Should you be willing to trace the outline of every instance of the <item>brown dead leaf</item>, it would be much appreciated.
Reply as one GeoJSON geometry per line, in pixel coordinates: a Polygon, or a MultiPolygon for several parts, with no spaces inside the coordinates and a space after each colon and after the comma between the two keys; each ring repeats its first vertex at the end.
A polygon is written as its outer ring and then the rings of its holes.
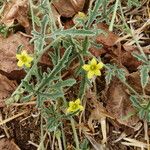
{"type": "MultiPolygon", "coordinates": [[[[131,86],[132,88],[133,86],[133,90],[134,89],[139,93],[143,93],[142,87],[140,81],[140,75],[138,71],[136,72],[134,72],[130,74],[129,75],[127,80],[128,82],[131,86]]],[[[145,88],[145,94],[150,95],[150,79],[146,87],[145,88]]]]}
{"type": "Polygon", "coordinates": [[[88,122],[89,127],[93,130],[92,127],[92,121],[95,120],[100,120],[102,118],[106,117],[114,119],[113,118],[106,110],[105,107],[103,107],[102,103],[98,102],[96,96],[92,91],[88,91],[86,95],[86,96],[88,99],[88,103],[90,103],[90,107],[93,107],[89,110],[91,110],[91,113],[89,117],[88,122]]]}
{"type": "Polygon", "coordinates": [[[9,27],[13,25],[14,21],[17,20],[22,26],[26,28],[27,27],[29,27],[28,12],[28,0],[13,0],[8,2],[7,2],[4,8],[3,16],[1,22],[5,24],[5,25],[9,27]]]}
{"type": "Polygon", "coordinates": [[[114,116],[116,120],[120,123],[129,127],[135,128],[134,127],[139,120],[139,118],[137,116],[133,115],[132,117],[127,117],[131,112],[132,113],[134,114],[135,112],[134,107],[133,109],[132,104],[129,98],[129,96],[126,91],[126,89],[123,85],[118,79],[114,78],[112,82],[110,84],[106,93],[107,103],[106,108],[109,113],[114,116]],[[126,116],[127,118],[125,118],[126,116]]]}
{"type": "Polygon", "coordinates": [[[117,41],[119,37],[115,34],[114,33],[109,31],[108,28],[108,26],[106,24],[102,23],[98,24],[97,27],[103,31],[105,32],[100,34],[96,37],[95,43],[96,42],[97,44],[101,44],[104,46],[101,48],[97,48],[93,46],[91,46],[89,50],[93,55],[97,57],[103,55],[101,54],[109,53],[113,56],[112,57],[117,54],[118,56],[118,48],[114,48],[112,47],[116,45],[116,41],[117,41]]]}
{"type": "Polygon", "coordinates": [[[14,81],[9,80],[8,78],[0,74],[0,107],[3,107],[4,103],[4,99],[8,98],[16,88],[17,87],[17,83],[14,81]]]}
{"type": "Polygon", "coordinates": [[[106,143],[107,141],[107,134],[106,121],[106,117],[113,119],[115,119],[107,112],[105,107],[103,107],[102,103],[100,103],[97,99],[96,95],[92,91],[88,91],[86,95],[88,99],[88,102],[92,103],[89,105],[93,105],[91,107],[95,108],[93,109],[91,109],[91,113],[88,120],[88,124],[89,128],[93,131],[91,132],[94,132],[94,129],[92,124],[93,120],[97,120],[100,124],[101,122],[101,129],[103,138],[102,143],[106,143]]]}
{"type": "Polygon", "coordinates": [[[98,101],[96,96],[95,93],[91,92],[93,91],[88,91],[86,95],[87,99],[88,97],[88,101],[90,104],[92,108],[93,106],[93,109],[91,109],[91,114],[89,118],[95,120],[93,119],[98,120],[102,118],[102,117],[106,117],[114,119],[113,118],[113,116],[112,116],[107,112],[105,107],[103,107],[102,103],[98,101]]]}
{"type": "Polygon", "coordinates": [[[69,1],[63,0],[57,0],[53,2],[53,4],[54,6],[61,16],[69,18],[69,17],[73,17],[73,14],[74,16],[77,12],[82,11],[83,8],[85,3],[85,0],[67,0],[69,1]]]}
{"type": "Polygon", "coordinates": [[[13,140],[9,140],[5,138],[1,139],[0,140],[0,149],[3,150],[21,150],[14,142],[13,140]]]}
{"type": "Polygon", "coordinates": [[[107,25],[106,25],[102,23],[100,23],[99,25],[98,23],[98,28],[103,30],[106,34],[107,35],[101,34],[96,37],[96,42],[99,44],[103,44],[104,47],[111,47],[115,45],[117,40],[118,40],[119,37],[115,34],[114,33],[109,31],[107,25]]]}
{"type": "Polygon", "coordinates": [[[29,53],[33,52],[33,48],[29,43],[29,38],[25,37],[24,35],[20,33],[16,33],[16,34],[11,35],[7,38],[0,37],[0,70],[4,71],[5,72],[10,73],[16,70],[20,70],[22,69],[18,68],[17,64],[16,53],[18,46],[23,45],[23,49],[27,50],[29,53]]]}

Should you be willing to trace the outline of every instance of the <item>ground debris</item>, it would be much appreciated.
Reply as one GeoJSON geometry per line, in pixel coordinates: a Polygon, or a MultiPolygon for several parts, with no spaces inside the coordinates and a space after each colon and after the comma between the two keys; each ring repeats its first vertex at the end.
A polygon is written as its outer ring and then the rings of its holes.
{"type": "Polygon", "coordinates": [[[67,18],[69,17],[73,17],[73,14],[74,16],[77,12],[82,11],[83,8],[85,3],[85,0],[69,0],[67,1],[63,0],[59,0],[54,2],[53,3],[53,4],[56,9],[62,17],[67,17],[67,18]]]}
{"type": "Polygon", "coordinates": [[[9,80],[8,78],[0,74],[0,107],[3,107],[4,105],[4,101],[6,98],[10,98],[9,97],[16,88],[17,87],[17,83],[14,81],[9,80]]]}
{"type": "Polygon", "coordinates": [[[129,127],[134,128],[134,126],[138,123],[139,119],[135,114],[136,114],[131,102],[129,98],[129,96],[126,91],[126,89],[121,82],[117,79],[113,79],[113,80],[110,84],[108,90],[106,92],[107,103],[106,106],[108,112],[113,115],[118,122],[129,127]],[[130,114],[134,114],[129,117],[126,117],[130,114]]]}
{"type": "Polygon", "coordinates": [[[1,139],[0,140],[0,149],[3,150],[21,150],[14,142],[13,140],[5,139],[7,138],[3,138],[1,139]]]}
{"type": "Polygon", "coordinates": [[[27,28],[25,27],[29,27],[28,12],[28,0],[14,0],[10,1],[6,3],[4,8],[3,15],[1,22],[5,24],[5,25],[9,27],[13,25],[15,20],[17,20],[19,24],[20,24],[24,27],[27,28]]]}

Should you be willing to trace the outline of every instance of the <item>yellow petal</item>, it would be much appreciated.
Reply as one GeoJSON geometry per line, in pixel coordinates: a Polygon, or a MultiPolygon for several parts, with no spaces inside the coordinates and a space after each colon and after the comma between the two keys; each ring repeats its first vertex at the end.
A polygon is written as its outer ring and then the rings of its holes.
{"type": "Polygon", "coordinates": [[[100,70],[95,70],[94,73],[96,76],[100,76],[101,74],[100,70]]]}
{"type": "Polygon", "coordinates": [[[20,54],[16,54],[16,58],[19,60],[21,57],[21,55],[20,54]]]}
{"type": "Polygon", "coordinates": [[[72,107],[74,103],[75,102],[71,101],[69,103],[69,107],[72,107]]]}
{"type": "Polygon", "coordinates": [[[65,111],[68,113],[72,112],[71,111],[71,109],[69,108],[65,111]]]}
{"type": "Polygon", "coordinates": [[[99,62],[97,65],[97,69],[102,69],[104,65],[102,62],[99,62]]]}
{"type": "Polygon", "coordinates": [[[90,65],[94,65],[92,66],[97,65],[97,62],[95,58],[93,58],[90,63],[90,65]]]}
{"type": "Polygon", "coordinates": [[[80,105],[81,101],[82,100],[78,99],[74,102],[78,105],[80,105]]]}
{"type": "Polygon", "coordinates": [[[32,62],[33,58],[29,56],[28,55],[27,60],[28,62],[32,62]]]}
{"type": "Polygon", "coordinates": [[[31,64],[27,62],[26,64],[25,62],[25,66],[28,68],[32,67],[31,66],[31,64]]]}
{"type": "Polygon", "coordinates": [[[91,70],[90,69],[90,65],[85,64],[85,65],[82,66],[83,69],[87,71],[91,70]]]}
{"type": "Polygon", "coordinates": [[[82,12],[78,12],[78,14],[76,14],[80,17],[78,18],[86,19],[86,14],[82,12]]]}
{"type": "Polygon", "coordinates": [[[81,104],[79,107],[79,108],[81,112],[84,108],[81,104]]]}
{"type": "Polygon", "coordinates": [[[24,49],[21,53],[21,55],[27,56],[28,55],[26,51],[24,49]]]}
{"type": "Polygon", "coordinates": [[[94,75],[94,72],[93,71],[89,71],[87,75],[87,76],[90,80],[94,75]]]}
{"type": "Polygon", "coordinates": [[[25,64],[23,62],[19,60],[17,64],[18,67],[21,67],[25,64]]]}

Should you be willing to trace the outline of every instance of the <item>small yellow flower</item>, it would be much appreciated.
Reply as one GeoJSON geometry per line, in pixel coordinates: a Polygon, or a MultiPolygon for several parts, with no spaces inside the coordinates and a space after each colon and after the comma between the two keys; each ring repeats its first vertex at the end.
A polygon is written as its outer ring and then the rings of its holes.
{"type": "Polygon", "coordinates": [[[97,63],[96,59],[94,57],[90,62],[89,64],[82,65],[84,66],[82,67],[85,71],[89,72],[87,74],[87,76],[90,80],[94,75],[98,76],[102,75],[101,74],[100,70],[103,68],[104,64],[101,62],[97,63]]]}
{"type": "Polygon", "coordinates": [[[16,58],[18,59],[18,64],[17,62],[18,67],[22,67],[24,65],[29,68],[30,66],[31,68],[31,63],[33,59],[32,57],[28,55],[26,51],[25,50],[20,53],[22,54],[16,54],[16,58]]]}
{"type": "Polygon", "coordinates": [[[82,111],[83,109],[83,105],[82,107],[80,99],[76,99],[78,100],[72,101],[69,102],[69,106],[67,110],[67,113],[74,112],[78,111],[78,110],[82,111]]]}
{"type": "Polygon", "coordinates": [[[76,14],[74,18],[79,18],[85,20],[87,19],[87,15],[86,14],[82,12],[78,12],[78,14],[76,14]]]}

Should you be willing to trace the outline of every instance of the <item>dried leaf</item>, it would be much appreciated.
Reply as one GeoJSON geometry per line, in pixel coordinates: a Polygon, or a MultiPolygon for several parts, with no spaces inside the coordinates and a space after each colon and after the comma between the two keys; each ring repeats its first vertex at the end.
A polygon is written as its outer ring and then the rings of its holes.
{"type": "Polygon", "coordinates": [[[98,43],[99,44],[103,44],[104,47],[111,47],[115,45],[117,40],[118,40],[119,37],[115,34],[114,33],[109,31],[107,26],[106,25],[101,23],[102,24],[98,24],[98,28],[102,29],[106,34],[107,35],[101,34],[96,37],[97,44],[98,43]]]}
{"type": "Polygon", "coordinates": [[[54,6],[57,10],[61,16],[69,18],[67,17],[73,17],[73,14],[74,16],[77,12],[82,11],[83,8],[85,3],[85,0],[67,0],[69,1],[63,0],[56,0],[58,1],[54,1],[53,4],[54,6]]]}
{"type": "MultiPolygon", "coordinates": [[[[140,74],[137,70],[137,72],[134,72],[130,74],[129,75],[127,80],[129,81],[127,81],[131,86],[132,87],[139,93],[143,93],[143,92],[140,80],[140,74]]],[[[148,95],[150,95],[150,78],[147,85],[145,88],[145,93],[148,95]]]]}
{"type": "Polygon", "coordinates": [[[127,94],[126,89],[119,80],[115,79],[110,83],[110,84],[108,89],[106,93],[107,101],[107,105],[106,107],[108,112],[114,116],[118,122],[129,127],[135,128],[134,127],[139,120],[139,118],[138,117],[134,115],[130,117],[127,117],[130,113],[134,114],[135,112],[135,111],[129,98],[130,96],[127,94]],[[124,119],[125,117],[127,118],[125,119],[124,119]]]}
{"type": "Polygon", "coordinates": [[[94,109],[91,109],[91,113],[88,120],[88,125],[90,129],[94,132],[94,129],[92,124],[93,120],[96,120],[101,123],[101,127],[103,138],[102,143],[106,143],[107,141],[107,136],[106,132],[107,134],[106,123],[106,117],[113,119],[113,118],[106,110],[103,106],[102,103],[98,102],[96,98],[96,95],[90,91],[88,91],[87,94],[86,93],[88,99],[90,99],[89,102],[93,103],[91,104],[94,109]]]}
{"type": "Polygon", "coordinates": [[[18,33],[11,35],[7,38],[0,37],[0,70],[1,70],[5,72],[10,73],[15,70],[19,70],[21,69],[17,67],[17,63],[16,54],[17,49],[21,44],[23,47],[23,49],[27,50],[29,53],[33,51],[33,47],[29,44],[29,39],[22,34],[21,33],[18,33]]]}
{"type": "Polygon", "coordinates": [[[0,149],[3,150],[22,150],[12,141],[14,140],[9,140],[5,138],[4,138],[0,140],[0,149]]]}
{"type": "Polygon", "coordinates": [[[4,103],[4,99],[8,98],[16,88],[17,87],[17,83],[14,81],[9,80],[8,78],[0,74],[0,107],[3,107],[4,103]]]}
{"type": "Polygon", "coordinates": [[[28,0],[13,0],[8,2],[7,2],[4,9],[3,16],[1,22],[5,24],[5,25],[9,27],[13,25],[14,21],[17,20],[22,26],[26,28],[27,27],[29,27],[28,12],[28,0]]]}

